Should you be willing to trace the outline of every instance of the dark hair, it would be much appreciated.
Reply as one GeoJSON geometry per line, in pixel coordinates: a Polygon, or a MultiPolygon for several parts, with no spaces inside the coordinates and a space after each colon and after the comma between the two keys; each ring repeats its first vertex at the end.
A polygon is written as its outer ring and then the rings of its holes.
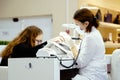
{"type": "Polygon", "coordinates": [[[98,28],[99,24],[98,20],[96,18],[91,11],[85,8],[81,9],[80,9],[76,11],[73,17],[74,19],[79,21],[83,23],[86,21],[90,22],[89,23],[89,24],[86,29],[86,32],[91,32],[92,25],[93,26],[97,28],[98,28]]]}

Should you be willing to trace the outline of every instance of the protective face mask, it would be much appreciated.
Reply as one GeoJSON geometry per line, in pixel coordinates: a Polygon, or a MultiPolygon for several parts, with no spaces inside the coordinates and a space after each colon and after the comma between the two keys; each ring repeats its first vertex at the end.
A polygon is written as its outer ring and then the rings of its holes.
{"type": "Polygon", "coordinates": [[[83,35],[85,32],[85,30],[81,30],[78,26],[75,30],[77,33],[83,35]]]}

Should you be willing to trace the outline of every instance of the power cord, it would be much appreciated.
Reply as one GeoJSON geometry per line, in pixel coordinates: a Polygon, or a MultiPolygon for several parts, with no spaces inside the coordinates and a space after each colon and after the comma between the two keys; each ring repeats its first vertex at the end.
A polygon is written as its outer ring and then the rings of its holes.
{"type": "Polygon", "coordinates": [[[81,48],[82,40],[81,41],[78,52],[77,56],[74,60],[73,58],[73,63],[71,65],[67,66],[62,63],[62,59],[61,58],[60,60],[58,56],[52,54],[51,56],[55,56],[60,62],[60,65],[66,68],[69,68],[75,65],[77,65],[77,63],[76,63],[80,53],[81,48]]]}

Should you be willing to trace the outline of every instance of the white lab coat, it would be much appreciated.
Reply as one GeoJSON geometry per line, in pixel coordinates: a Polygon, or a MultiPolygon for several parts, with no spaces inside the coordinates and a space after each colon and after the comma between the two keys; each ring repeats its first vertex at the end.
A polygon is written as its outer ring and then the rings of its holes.
{"type": "Polygon", "coordinates": [[[78,63],[77,67],[80,68],[79,72],[80,73],[71,80],[106,80],[108,79],[107,74],[107,70],[105,56],[105,48],[103,40],[101,35],[99,31],[94,27],[92,27],[92,31],[89,33],[85,33],[83,39],[81,46],[81,48],[80,53],[77,61],[77,65],[78,63]]]}

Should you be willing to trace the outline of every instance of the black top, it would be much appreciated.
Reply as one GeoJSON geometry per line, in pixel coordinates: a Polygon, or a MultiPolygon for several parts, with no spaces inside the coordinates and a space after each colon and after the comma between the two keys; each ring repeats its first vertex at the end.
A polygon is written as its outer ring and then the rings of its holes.
{"type": "MultiPolygon", "coordinates": [[[[11,54],[11,58],[18,58],[23,57],[21,58],[26,57],[28,57],[26,58],[31,57],[36,57],[36,53],[38,50],[39,49],[44,47],[47,43],[47,41],[43,43],[34,47],[31,46],[26,43],[21,43],[17,45],[13,48],[13,53],[11,54]]],[[[8,58],[2,58],[0,66],[8,66],[8,58]]]]}

